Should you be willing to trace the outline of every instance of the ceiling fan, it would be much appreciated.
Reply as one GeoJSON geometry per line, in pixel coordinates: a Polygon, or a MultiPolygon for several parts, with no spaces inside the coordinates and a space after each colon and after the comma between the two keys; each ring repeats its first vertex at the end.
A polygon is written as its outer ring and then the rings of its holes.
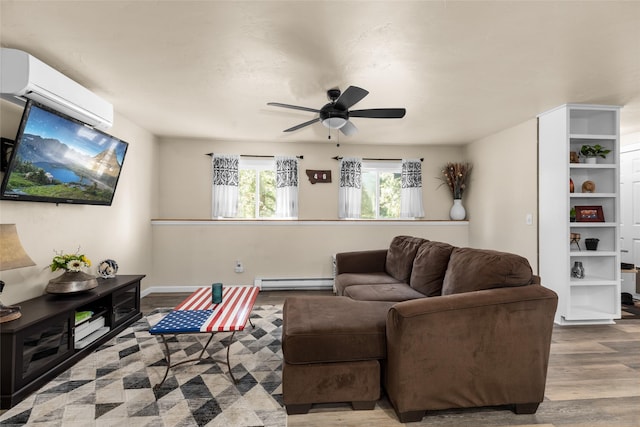
{"type": "Polygon", "coordinates": [[[308,121],[284,130],[284,132],[292,132],[320,121],[326,127],[330,129],[338,129],[347,136],[353,135],[357,130],[356,126],[348,119],[352,117],[375,118],[403,118],[406,112],[405,108],[388,108],[353,110],[348,109],[363,99],[369,92],[361,88],[354,86],[350,86],[343,92],[336,88],[327,90],[327,96],[330,102],[324,105],[321,109],[317,109],[274,102],[267,103],[267,105],[319,113],[318,117],[308,121]]]}

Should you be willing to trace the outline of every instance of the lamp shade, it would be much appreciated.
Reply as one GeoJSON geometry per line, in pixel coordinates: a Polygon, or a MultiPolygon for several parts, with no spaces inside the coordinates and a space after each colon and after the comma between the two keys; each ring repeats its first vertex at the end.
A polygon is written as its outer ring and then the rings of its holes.
{"type": "Polygon", "coordinates": [[[339,129],[344,126],[347,122],[348,121],[344,118],[340,117],[330,117],[323,120],[322,123],[325,127],[332,129],[339,129]]]}
{"type": "Polygon", "coordinates": [[[23,248],[20,241],[15,224],[0,224],[0,271],[9,270],[36,265],[32,259],[27,254],[23,248]]]}

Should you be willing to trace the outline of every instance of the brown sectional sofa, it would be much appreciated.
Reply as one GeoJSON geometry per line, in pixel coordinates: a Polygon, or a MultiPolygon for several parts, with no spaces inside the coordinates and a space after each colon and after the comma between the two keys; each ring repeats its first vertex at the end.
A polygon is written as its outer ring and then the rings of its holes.
{"type": "Polygon", "coordinates": [[[308,412],[313,403],[352,402],[354,409],[372,409],[384,388],[401,422],[419,421],[427,410],[502,405],[512,405],[516,413],[533,413],[543,400],[553,321],[557,303],[557,294],[541,285],[526,259],[514,254],[487,250],[454,247],[445,243],[399,235],[391,243],[389,249],[342,253],[336,254],[337,272],[335,282],[337,297],[288,297],[284,304],[283,343],[283,398],[289,414],[308,412]]]}

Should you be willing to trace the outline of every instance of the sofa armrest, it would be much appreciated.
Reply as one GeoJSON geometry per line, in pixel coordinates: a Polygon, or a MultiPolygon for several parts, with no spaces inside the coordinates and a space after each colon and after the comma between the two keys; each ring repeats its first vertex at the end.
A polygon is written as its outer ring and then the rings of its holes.
{"type": "Polygon", "coordinates": [[[543,401],[554,316],[557,305],[557,295],[552,291],[539,285],[529,285],[520,287],[500,288],[407,301],[395,304],[389,311],[387,317],[387,361],[385,383],[388,394],[398,413],[451,408],[535,403],[543,401]]]}
{"type": "Polygon", "coordinates": [[[384,272],[385,268],[387,249],[382,249],[378,250],[372,250],[336,253],[336,274],[349,273],[363,273],[384,272]]]}

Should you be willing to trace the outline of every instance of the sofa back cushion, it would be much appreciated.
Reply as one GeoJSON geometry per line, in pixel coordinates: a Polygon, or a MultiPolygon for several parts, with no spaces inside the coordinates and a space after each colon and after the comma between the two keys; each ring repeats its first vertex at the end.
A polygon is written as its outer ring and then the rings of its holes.
{"type": "Polygon", "coordinates": [[[444,280],[442,292],[443,295],[454,294],[487,289],[527,285],[532,283],[533,275],[529,262],[525,258],[514,254],[490,250],[466,248],[456,248],[452,252],[444,280]]]}
{"type": "Polygon", "coordinates": [[[446,273],[450,257],[454,247],[446,243],[433,241],[426,241],[418,249],[414,260],[409,285],[419,292],[427,296],[436,296],[441,295],[444,278],[446,273]]]}
{"type": "Polygon", "coordinates": [[[388,250],[385,263],[385,269],[388,274],[398,280],[407,283],[409,282],[414,259],[417,251],[421,244],[428,241],[419,237],[403,236],[396,236],[392,241],[388,250]]]}

